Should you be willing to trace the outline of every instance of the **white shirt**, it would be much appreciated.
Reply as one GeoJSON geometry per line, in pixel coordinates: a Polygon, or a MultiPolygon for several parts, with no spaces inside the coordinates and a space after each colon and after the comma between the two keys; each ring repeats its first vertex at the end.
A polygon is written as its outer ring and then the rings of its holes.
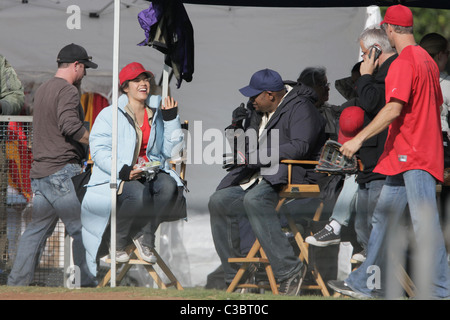
{"type": "Polygon", "coordinates": [[[447,133],[450,137],[450,130],[447,117],[448,113],[450,109],[450,76],[445,73],[446,72],[441,72],[440,77],[440,82],[443,98],[444,101],[442,106],[441,107],[441,121],[442,131],[447,133]]]}

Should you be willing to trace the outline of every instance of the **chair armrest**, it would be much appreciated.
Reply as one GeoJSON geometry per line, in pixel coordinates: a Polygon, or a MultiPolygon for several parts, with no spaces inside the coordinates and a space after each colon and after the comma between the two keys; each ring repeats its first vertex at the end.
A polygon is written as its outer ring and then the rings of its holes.
{"type": "Polygon", "coordinates": [[[281,160],[281,163],[288,164],[300,165],[304,164],[315,165],[316,165],[320,162],[313,160],[298,160],[284,159],[286,160],[281,160]]]}
{"type": "Polygon", "coordinates": [[[177,164],[184,163],[188,160],[187,159],[186,157],[179,157],[177,158],[171,158],[169,161],[170,164],[177,164]]]}
{"type": "Polygon", "coordinates": [[[318,163],[318,161],[312,160],[298,160],[286,159],[281,161],[282,164],[287,164],[288,166],[288,184],[289,186],[292,182],[292,166],[295,165],[317,165],[318,163]]]}

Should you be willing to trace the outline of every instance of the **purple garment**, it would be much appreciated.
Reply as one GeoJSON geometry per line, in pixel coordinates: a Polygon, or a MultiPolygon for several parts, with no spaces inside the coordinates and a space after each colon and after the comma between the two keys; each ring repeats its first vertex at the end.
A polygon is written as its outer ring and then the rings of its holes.
{"type": "Polygon", "coordinates": [[[150,41],[150,30],[151,26],[155,24],[158,20],[158,16],[159,18],[161,16],[161,12],[156,12],[151,3],[149,7],[149,8],[142,10],[138,15],[138,20],[141,26],[145,33],[145,40],[138,44],[138,45],[142,46],[147,45],[150,41]]]}

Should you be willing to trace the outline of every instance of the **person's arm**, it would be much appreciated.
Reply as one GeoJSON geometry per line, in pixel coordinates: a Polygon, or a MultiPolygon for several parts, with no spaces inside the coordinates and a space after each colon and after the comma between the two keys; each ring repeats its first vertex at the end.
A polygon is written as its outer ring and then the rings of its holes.
{"type": "Polygon", "coordinates": [[[181,125],[178,114],[178,102],[171,97],[165,97],[164,103],[161,107],[162,116],[164,121],[164,137],[163,146],[161,152],[161,156],[166,159],[177,157],[182,146],[182,142],[184,137],[183,131],[181,129],[181,125]]]}
{"type": "Polygon", "coordinates": [[[364,55],[363,60],[360,66],[360,71],[361,77],[356,81],[355,85],[360,104],[358,105],[366,111],[371,114],[377,114],[381,108],[385,105],[385,87],[384,83],[377,83],[377,79],[374,73],[379,64],[380,59],[375,60],[375,55],[373,51],[372,52],[370,59],[368,54],[364,55]]]}
{"type": "Polygon", "coordinates": [[[343,144],[343,145],[340,149],[343,155],[350,158],[359,150],[364,142],[370,138],[378,134],[387,128],[400,114],[404,104],[404,102],[400,100],[393,98],[390,102],[386,104],[372,121],[352,139],[343,144]]]}
{"type": "Polygon", "coordinates": [[[5,115],[12,115],[19,114],[21,110],[24,103],[24,92],[22,84],[13,68],[7,61],[5,58],[0,56],[0,75],[1,79],[0,84],[1,84],[0,91],[0,114],[5,115]]]}
{"type": "Polygon", "coordinates": [[[82,136],[78,141],[79,142],[86,145],[89,145],[89,131],[87,130],[85,130],[82,136]]]}

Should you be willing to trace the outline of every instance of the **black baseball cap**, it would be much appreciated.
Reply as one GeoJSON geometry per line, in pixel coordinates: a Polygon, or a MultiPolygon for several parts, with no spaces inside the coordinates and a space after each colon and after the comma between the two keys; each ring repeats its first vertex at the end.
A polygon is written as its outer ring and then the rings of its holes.
{"type": "Polygon", "coordinates": [[[84,64],[86,68],[91,68],[95,69],[99,66],[97,64],[91,61],[92,57],[88,55],[86,50],[82,47],[73,43],[62,48],[59,53],[57,57],[57,63],[72,63],[77,61],[84,64]]]}

